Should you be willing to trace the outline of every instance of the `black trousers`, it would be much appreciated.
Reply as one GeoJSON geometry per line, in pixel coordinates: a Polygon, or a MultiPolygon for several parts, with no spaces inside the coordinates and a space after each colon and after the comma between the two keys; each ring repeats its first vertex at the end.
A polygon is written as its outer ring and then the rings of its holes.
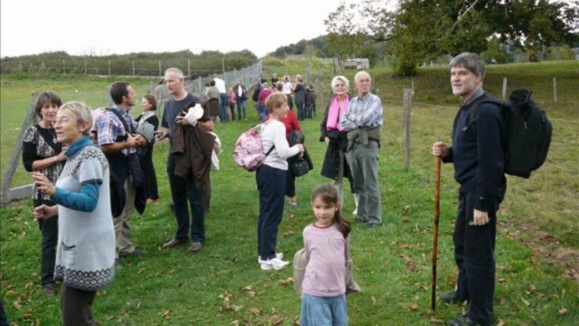
{"type": "Polygon", "coordinates": [[[282,220],[285,198],[286,171],[274,168],[267,165],[262,165],[256,172],[256,179],[259,192],[259,196],[260,210],[258,222],[258,252],[262,260],[272,259],[276,257],[276,248],[279,229],[282,220]]]}
{"type": "Polygon", "coordinates": [[[61,306],[64,326],[83,326],[85,325],[90,326],[97,325],[96,321],[92,313],[92,304],[96,295],[96,291],[86,291],[72,288],[63,284],[62,287],[62,293],[61,306]]]}
{"type": "Polygon", "coordinates": [[[145,180],[145,191],[147,199],[159,199],[158,191],[158,187],[155,168],[153,162],[153,146],[147,147],[147,152],[145,156],[140,158],[141,168],[144,174],[145,180]]]}
{"type": "MultiPolygon", "coordinates": [[[[42,234],[41,251],[41,284],[42,286],[55,283],[53,276],[55,267],[56,249],[58,238],[58,216],[45,220],[39,220],[39,228],[42,234]]],[[[47,200],[33,200],[34,207],[37,207],[43,204],[50,206],[54,205],[54,202],[47,200]]]]}
{"type": "Polygon", "coordinates": [[[459,301],[469,300],[470,306],[468,317],[475,322],[485,325],[494,323],[494,308],[493,301],[495,289],[496,268],[495,253],[497,211],[499,204],[498,197],[489,210],[489,223],[483,226],[469,225],[473,222],[474,214],[474,205],[477,194],[462,192],[459,195],[459,207],[453,235],[453,239],[455,250],[455,258],[459,271],[457,290],[455,296],[459,301]]]}

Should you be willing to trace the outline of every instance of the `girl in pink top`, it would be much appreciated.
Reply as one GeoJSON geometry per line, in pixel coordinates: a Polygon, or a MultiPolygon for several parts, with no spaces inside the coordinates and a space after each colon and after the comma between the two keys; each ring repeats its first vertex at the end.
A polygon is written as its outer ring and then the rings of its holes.
{"type": "Polygon", "coordinates": [[[340,207],[338,193],[335,187],[331,185],[323,185],[316,188],[312,196],[312,207],[316,220],[313,224],[307,226],[303,232],[306,254],[309,260],[302,285],[301,326],[316,325],[348,325],[346,290],[346,263],[350,253],[350,241],[349,234],[351,230],[350,223],[342,217],[340,207]]]}
{"type": "MultiPolygon", "coordinates": [[[[232,87],[230,92],[229,99],[228,99],[232,120],[233,122],[235,119],[235,107],[238,99],[237,98],[236,87],[232,87]]],[[[238,112],[240,109],[241,108],[238,108],[238,112]]]]}

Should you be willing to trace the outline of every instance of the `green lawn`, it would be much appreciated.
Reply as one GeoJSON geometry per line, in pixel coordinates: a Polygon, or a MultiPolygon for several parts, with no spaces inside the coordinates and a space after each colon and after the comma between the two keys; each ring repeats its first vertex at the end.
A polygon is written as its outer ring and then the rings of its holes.
{"type": "MultiPolygon", "coordinates": [[[[292,277],[291,268],[270,272],[261,271],[257,263],[256,232],[258,200],[254,174],[235,166],[232,157],[234,143],[238,136],[256,122],[253,107],[248,105],[249,121],[226,124],[216,127],[225,149],[221,157],[221,170],[212,173],[212,212],[207,218],[207,246],[197,255],[188,254],[185,248],[161,251],[160,246],[174,235],[176,223],[168,207],[170,196],[165,168],[168,145],[159,145],[154,149],[161,199],[158,204],[149,206],[143,216],[136,215],[132,222],[134,243],[149,252],[145,257],[126,259],[112,286],[98,294],[94,304],[94,312],[101,325],[292,325],[298,322],[301,302],[288,279],[292,277]]],[[[384,101],[386,114],[380,165],[380,174],[385,226],[369,230],[354,224],[352,235],[352,255],[356,265],[355,276],[364,292],[349,297],[350,325],[425,325],[440,324],[461,314],[464,308],[438,303],[436,314],[430,311],[435,162],[430,152],[431,143],[441,138],[447,140],[457,105],[452,96],[444,95],[432,105],[426,98],[436,92],[428,87],[416,92],[412,118],[413,145],[411,167],[405,170],[402,120],[401,89],[410,84],[410,79],[391,79],[385,69],[371,70],[384,101]]],[[[497,318],[506,325],[576,325],[579,317],[579,285],[567,275],[570,267],[577,266],[578,205],[577,132],[579,96],[567,89],[558,104],[548,102],[545,106],[555,126],[552,148],[547,164],[528,180],[509,178],[509,192],[501,210],[497,243],[497,286],[495,306],[497,318]]],[[[30,203],[12,205],[1,210],[1,247],[0,266],[3,276],[1,296],[10,318],[17,325],[57,325],[61,323],[59,300],[45,297],[39,284],[40,233],[31,213],[30,203]]],[[[314,220],[308,200],[315,185],[330,182],[319,174],[325,148],[318,140],[320,119],[325,103],[320,103],[317,119],[303,122],[308,148],[316,169],[296,181],[299,205],[295,211],[286,206],[277,247],[290,259],[303,245],[301,231],[314,220]]],[[[452,166],[443,166],[438,274],[438,294],[452,290],[455,278],[451,236],[456,208],[457,186],[452,178],[452,166]]],[[[441,90],[448,87],[447,71],[425,69],[415,80],[415,85],[437,85],[441,90]]],[[[354,200],[346,195],[345,214],[350,219],[354,200]]],[[[23,93],[20,81],[11,78],[11,91],[23,93]]],[[[86,89],[87,93],[100,93],[106,83],[95,81],[95,89],[86,89]]],[[[36,89],[51,80],[24,80],[36,89]]],[[[542,82],[538,94],[547,93],[548,82],[542,82]]],[[[4,116],[5,82],[3,76],[2,111],[4,116]]],[[[501,89],[497,85],[487,82],[488,89],[501,89]]],[[[139,89],[142,96],[147,81],[139,89]]],[[[91,106],[102,105],[95,99],[91,106]]],[[[568,67],[572,78],[576,72],[568,67]]],[[[519,69],[513,75],[524,75],[519,69]]]]}

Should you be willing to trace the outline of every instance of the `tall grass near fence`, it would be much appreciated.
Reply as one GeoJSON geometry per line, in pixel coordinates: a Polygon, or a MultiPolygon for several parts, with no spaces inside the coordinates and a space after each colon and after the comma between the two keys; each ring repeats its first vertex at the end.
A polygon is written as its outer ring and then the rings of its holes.
{"type": "MultiPolygon", "coordinates": [[[[248,121],[219,125],[217,131],[225,148],[220,160],[222,169],[212,173],[212,209],[207,221],[207,245],[198,255],[190,255],[183,249],[164,251],[159,246],[174,235],[176,225],[168,207],[170,200],[167,177],[164,172],[168,145],[154,147],[161,199],[159,204],[149,206],[144,216],[133,218],[134,240],[137,246],[148,251],[146,257],[126,259],[113,284],[107,291],[100,292],[94,303],[95,314],[101,325],[294,325],[299,316],[300,298],[292,291],[290,268],[270,273],[259,270],[256,251],[256,228],[258,209],[255,175],[235,166],[232,159],[233,146],[239,134],[257,122],[252,108],[248,107],[248,121]]],[[[439,304],[436,314],[430,312],[430,290],[435,160],[430,153],[431,143],[440,139],[448,141],[458,103],[449,93],[447,69],[422,71],[415,81],[415,95],[412,118],[412,151],[410,168],[404,168],[404,154],[402,90],[410,85],[410,79],[392,79],[378,70],[371,71],[385,107],[385,122],[380,161],[380,184],[382,192],[384,226],[369,231],[355,224],[352,235],[352,254],[356,265],[355,276],[365,292],[349,298],[350,325],[424,325],[439,324],[461,314],[463,308],[439,304]],[[423,101],[425,94],[437,94],[442,100],[433,104],[423,101]]],[[[551,104],[547,101],[545,107],[555,126],[552,148],[546,165],[529,180],[509,178],[509,191],[501,209],[497,247],[497,271],[496,316],[507,325],[574,325],[579,317],[579,284],[564,276],[566,266],[546,264],[542,250],[522,236],[532,236],[537,227],[570,252],[579,248],[576,238],[578,227],[576,146],[578,118],[576,105],[551,104]]],[[[0,210],[0,267],[4,278],[0,292],[10,318],[18,324],[56,325],[61,323],[58,299],[45,298],[39,286],[40,233],[30,214],[31,206],[27,203],[0,210]]],[[[313,218],[308,202],[315,185],[331,181],[318,175],[326,146],[318,140],[321,109],[317,119],[302,122],[307,145],[316,169],[296,182],[299,205],[296,210],[285,209],[278,246],[289,257],[304,244],[300,232],[313,218]]],[[[456,184],[452,179],[452,166],[444,165],[442,178],[439,269],[439,293],[451,291],[455,277],[451,238],[453,220],[456,210],[456,184]]],[[[579,97],[569,90],[562,98],[563,103],[578,103],[579,97]]],[[[350,220],[354,200],[346,194],[345,211],[350,220]]],[[[534,80],[536,94],[544,91],[542,84],[534,80]]],[[[490,77],[484,86],[488,89],[495,87],[490,77]]],[[[526,75],[522,70],[509,75],[526,75]]]]}

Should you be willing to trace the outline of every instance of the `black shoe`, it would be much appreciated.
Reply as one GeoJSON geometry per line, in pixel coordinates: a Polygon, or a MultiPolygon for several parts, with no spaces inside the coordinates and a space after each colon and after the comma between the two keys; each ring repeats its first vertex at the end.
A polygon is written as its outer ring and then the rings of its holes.
{"type": "Polygon", "coordinates": [[[137,249],[133,250],[135,251],[129,252],[125,252],[123,251],[119,252],[119,258],[127,258],[133,256],[141,256],[146,254],[146,251],[137,249]]]}
{"type": "Polygon", "coordinates": [[[441,298],[444,303],[451,304],[456,304],[461,305],[467,300],[461,300],[455,296],[456,293],[454,292],[452,293],[446,293],[441,295],[441,298]]]}
{"type": "Polygon", "coordinates": [[[365,223],[369,222],[368,221],[361,218],[357,216],[356,217],[355,219],[356,223],[361,223],[361,224],[365,223]]]}
{"type": "Polygon", "coordinates": [[[468,317],[465,316],[451,321],[447,324],[450,326],[490,326],[490,324],[486,324],[476,323],[473,321],[468,317]]]}

